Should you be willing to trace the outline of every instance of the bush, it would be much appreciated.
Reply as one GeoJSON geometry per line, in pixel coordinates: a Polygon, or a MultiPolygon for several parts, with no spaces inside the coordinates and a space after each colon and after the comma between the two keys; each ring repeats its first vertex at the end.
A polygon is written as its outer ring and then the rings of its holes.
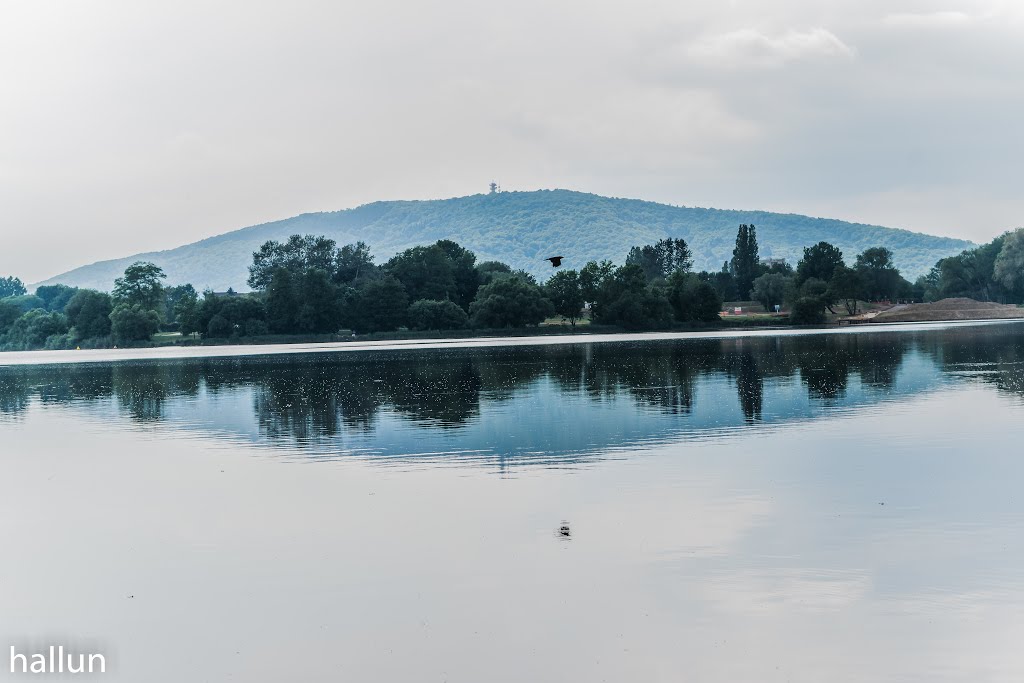
{"type": "Polygon", "coordinates": [[[26,350],[44,347],[50,337],[65,335],[69,329],[67,318],[63,314],[55,312],[46,312],[40,309],[34,309],[19,317],[10,327],[5,337],[5,348],[13,350],[26,350]]]}
{"type": "Polygon", "coordinates": [[[269,334],[269,329],[267,323],[262,320],[253,318],[246,321],[244,325],[244,333],[246,337],[261,336],[269,334]]]}
{"type": "Polygon", "coordinates": [[[468,317],[465,311],[452,301],[445,301],[421,299],[413,303],[408,309],[408,317],[410,328],[418,330],[443,330],[464,329],[468,324],[468,317]]]}
{"type": "Polygon", "coordinates": [[[405,323],[408,307],[408,299],[404,285],[392,276],[385,276],[368,282],[358,290],[356,295],[347,294],[345,298],[349,312],[343,315],[343,323],[369,332],[394,330],[405,323]]]}
{"type": "Polygon", "coordinates": [[[662,290],[649,287],[639,291],[629,290],[624,292],[614,301],[606,307],[602,315],[602,322],[608,322],[619,325],[628,330],[638,330],[669,327],[672,319],[672,308],[662,290]]]}
{"type": "Polygon", "coordinates": [[[215,313],[208,322],[205,336],[213,338],[224,338],[229,337],[234,333],[235,329],[234,325],[225,317],[219,313],[215,313]]]}
{"type": "Polygon", "coordinates": [[[815,324],[820,324],[825,321],[824,310],[824,305],[820,299],[812,297],[800,297],[793,305],[790,318],[793,323],[806,325],[815,324]]]}
{"type": "Polygon", "coordinates": [[[715,287],[710,283],[702,280],[696,275],[678,272],[672,274],[668,281],[668,295],[676,320],[683,322],[711,322],[719,320],[719,314],[721,310],[722,301],[715,287]]]}
{"type": "Polygon", "coordinates": [[[111,332],[112,299],[108,294],[92,290],[77,290],[66,306],[65,312],[73,329],[75,341],[94,338],[103,338],[109,336],[111,332]]]}
{"type": "Polygon", "coordinates": [[[158,330],[160,323],[159,315],[153,310],[146,309],[140,304],[132,304],[122,303],[115,307],[110,315],[111,327],[111,332],[115,341],[120,343],[149,340],[158,330]]]}
{"type": "Polygon", "coordinates": [[[508,275],[495,278],[489,283],[479,288],[477,295],[470,307],[471,320],[474,326],[488,328],[520,327],[538,324],[548,317],[554,314],[554,307],[537,285],[518,275],[508,275]]]}

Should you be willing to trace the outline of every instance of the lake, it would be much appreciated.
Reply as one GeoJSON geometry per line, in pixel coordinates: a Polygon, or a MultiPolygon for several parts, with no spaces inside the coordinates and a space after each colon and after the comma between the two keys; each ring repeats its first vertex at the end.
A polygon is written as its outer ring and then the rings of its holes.
{"type": "Polygon", "coordinates": [[[45,365],[0,366],[0,646],[31,653],[53,644],[106,655],[109,672],[96,680],[145,681],[1018,681],[1024,678],[1024,323],[991,325],[918,325],[837,333],[731,334],[505,346],[501,342],[278,355],[160,358],[45,365]]]}

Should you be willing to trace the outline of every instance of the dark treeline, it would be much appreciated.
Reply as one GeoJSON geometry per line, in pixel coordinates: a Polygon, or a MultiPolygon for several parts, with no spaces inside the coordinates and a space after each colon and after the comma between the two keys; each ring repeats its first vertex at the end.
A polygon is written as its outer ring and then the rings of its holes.
{"type": "Polygon", "coordinates": [[[57,285],[40,287],[30,295],[17,277],[0,278],[0,350],[87,348],[148,343],[157,331],[176,332],[192,338],[249,340],[270,335],[347,335],[405,330],[428,331],[528,328],[556,316],[574,327],[580,320],[629,331],[718,322],[723,302],[758,302],[769,312],[785,309],[796,324],[824,323],[826,312],[856,314],[862,301],[920,300],[956,296],[1019,303],[1024,299],[1024,231],[1006,234],[988,245],[940,261],[927,276],[912,284],[900,275],[888,248],[868,248],[847,265],[841,250],[825,241],[806,248],[795,268],[783,260],[761,260],[755,225],[740,225],[731,259],[717,272],[692,272],[693,254],[685,240],[669,238],[630,249],[623,264],[589,262],[579,269],[559,269],[542,285],[532,275],[499,262],[478,263],[475,254],[449,239],[411,248],[378,265],[365,242],[341,246],[326,237],[294,235],[285,242],[268,241],[255,252],[249,270],[250,293],[198,291],[190,284],[165,286],[165,273],[153,263],[131,264],[109,293],[57,285]]]}

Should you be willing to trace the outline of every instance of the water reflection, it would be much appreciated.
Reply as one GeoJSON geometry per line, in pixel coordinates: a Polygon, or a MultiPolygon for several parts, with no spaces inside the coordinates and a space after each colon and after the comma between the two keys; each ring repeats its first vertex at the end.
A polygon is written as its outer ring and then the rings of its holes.
{"type": "Polygon", "coordinates": [[[792,336],[513,348],[462,349],[254,358],[205,359],[69,366],[0,368],[0,419],[15,419],[33,406],[89,406],[135,421],[226,433],[265,446],[284,447],[321,455],[372,453],[391,456],[456,453],[494,456],[502,460],[557,460],[599,450],[679,437],[700,438],[730,430],[814,418],[834,410],[868,406],[952,382],[983,382],[1011,395],[1024,395],[1024,338],[1015,325],[870,334],[792,336]]]}

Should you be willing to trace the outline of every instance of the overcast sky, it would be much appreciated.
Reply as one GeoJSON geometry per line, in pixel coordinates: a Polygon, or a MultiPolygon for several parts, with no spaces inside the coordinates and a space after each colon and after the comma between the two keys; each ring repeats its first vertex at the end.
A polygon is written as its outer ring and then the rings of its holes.
{"type": "Polygon", "coordinates": [[[243,226],[312,211],[341,209],[380,199],[435,198],[484,192],[493,178],[506,189],[566,188],[687,205],[791,211],[984,240],[1024,223],[1024,4],[1018,0],[934,3],[898,0],[802,1],[591,0],[284,2],[108,2],[0,0],[0,271],[31,282],[92,261],[178,245],[243,226]]]}

